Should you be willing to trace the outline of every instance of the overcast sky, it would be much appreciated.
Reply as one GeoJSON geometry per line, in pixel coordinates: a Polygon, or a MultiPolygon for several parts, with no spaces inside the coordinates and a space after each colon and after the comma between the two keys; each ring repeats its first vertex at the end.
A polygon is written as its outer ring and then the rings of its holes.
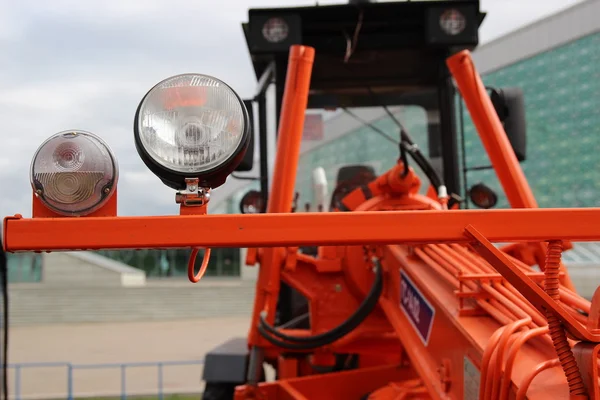
{"type": "MultiPolygon", "coordinates": [[[[229,83],[242,97],[251,96],[256,85],[240,24],[247,19],[247,10],[252,7],[310,5],[316,2],[303,0],[193,0],[24,0],[18,1],[0,0],[0,122],[0,216],[19,213],[30,216],[31,196],[28,174],[31,157],[40,143],[54,133],[67,129],[83,129],[99,134],[111,145],[120,162],[119,215],[152,215],[177,213],[173,193],[142,165],[133,144],[132,128],[134,114],[139,101],[149,88],[166,77],[184,72],[197,72],[213,75],[229,83]],[[151,194],[141,205],[136,201],[151,194]]],[[[481,8],[489,13],[481,29],[481,41],[486,42],[579,1],[575,0],[481,0],[481,8]]],[[[320,4],[342,3],[346,1],[321,1],[320,4]]]]}

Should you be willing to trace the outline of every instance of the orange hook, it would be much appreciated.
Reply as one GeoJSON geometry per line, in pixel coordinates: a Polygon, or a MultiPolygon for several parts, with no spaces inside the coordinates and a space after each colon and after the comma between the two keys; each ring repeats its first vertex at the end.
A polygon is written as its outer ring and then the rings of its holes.
{"type": "Polygon", "coordinates": [[[204,254],[202,263],[200,269],[196,275],[194,271],[195,267],[195,262],[200,248],[193,248],[189,258],[188,267],[188,276],[189,280],[193,283],[199,282],[205,273],[210,259],[211,249],[209,248],[205,249],[205,253],[204,254]]]}

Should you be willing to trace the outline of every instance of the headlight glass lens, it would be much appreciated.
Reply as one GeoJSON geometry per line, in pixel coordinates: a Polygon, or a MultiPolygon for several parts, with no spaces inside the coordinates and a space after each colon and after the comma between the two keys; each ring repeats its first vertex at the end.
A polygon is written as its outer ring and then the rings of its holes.
{"type": "Polygon", "coordinates": [[[34,156],[31,166],[30,180],[34,191],[40,200],[53,210],[64,215],[86,215],[98,209],[110,198],[116,188],[118,177],[118,168],[116,159],[107,144],[97,136],[89,132],[76,130],[57,133],[45,141],[38,149],[34,156]]]}
{"type": "Polygon", "coordinates": [[[213,77],[197,74],[185,74],[169,78],[156,85],[146,96],[141,103],[136,123],[140,142],[147,153],[155,162],[172,171],[185,174],[205,172],[219,166],[235,153],[244,137],[244,116],[243,105],[233,90],[221,81],[213,77]]]}

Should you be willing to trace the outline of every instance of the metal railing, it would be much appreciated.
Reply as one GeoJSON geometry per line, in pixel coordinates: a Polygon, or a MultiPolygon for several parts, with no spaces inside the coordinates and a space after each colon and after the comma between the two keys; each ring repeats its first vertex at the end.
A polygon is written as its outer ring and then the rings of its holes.
{"type": "MultiPolygon", "coordinates": [[[[173,391],[165,392],[163,384],[164,380],[164,371],[165,367],[176,366],[203,365],[205,360],[184,360],[182,361],[138,362],[128,363],[86,364],[79,364],[64,362],[49,362],[9,364],[8,368],[14,372],[13,389],[13,394],[12,398],[16,400],[23,400],[22,391],[22,373],[24,369],[43,368],[64,368],[66,371],[66,399],[73,400],[76,395],[79,397],[87,397],[88,394],[81,395],[77,395],[74,388],[74,371],[81,370],[120,369],[120,394],[115,393],[113,394],[104,393],[98,394],[104,396],[120,396],[121,399],[127,399],[127,370],[131,368],[150,367],[156,367],[156,375],[158,385],[156,394],[160,400],[163,400],[165,395],[176,394],[173,391]]],[[[153,395],[154,393],[145,392],[143,393],[129,393],[129,395],[137,396],[142,395],[153,395]]],[[[45,393],[40,393],[35,395],[36,399],[46,394],[45,393]]],[[[198,382],[201,378],[200,373],[198,375],[198,382]]]]}

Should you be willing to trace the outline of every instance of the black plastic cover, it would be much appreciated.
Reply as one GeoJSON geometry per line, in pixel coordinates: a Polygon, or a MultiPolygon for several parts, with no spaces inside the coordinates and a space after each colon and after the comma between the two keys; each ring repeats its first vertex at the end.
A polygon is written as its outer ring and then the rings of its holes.
{"type": "Polygon", "coordinates": [[[252,100],[242,100],[248,112],[250,129],[249,130],[249,135],[250,135],[248,147],[241,161],[234,171],[245,172],[253,170],[254,160],[254,148],[255,138],[254,117],[254,113],[252,100]]]}
{"type": "Polygon", "coordinates": [[[232,338],[213,349],[206,354],[202,378],[205,382],[218,383],[228,383],[243,384],[246,380],[246,373],[249,354],[247,342],[247,338],[232,338]]]}

